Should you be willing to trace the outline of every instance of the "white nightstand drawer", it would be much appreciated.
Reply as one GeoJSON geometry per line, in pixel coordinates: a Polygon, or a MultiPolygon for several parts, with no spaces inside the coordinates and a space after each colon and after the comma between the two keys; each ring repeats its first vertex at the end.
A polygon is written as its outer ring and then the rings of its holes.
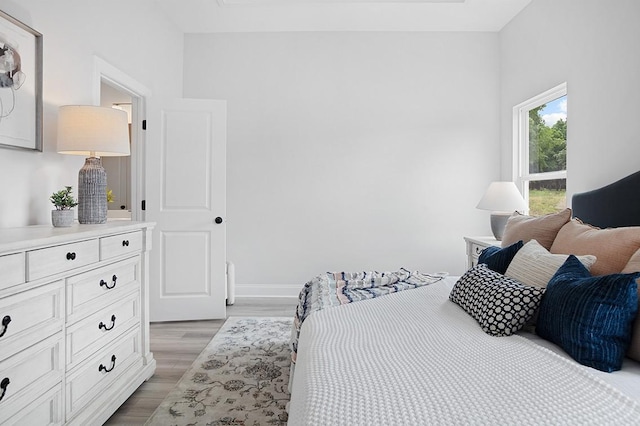
{"type": "Polygon", "coordinates": [[[14,414],[11,410],[19,411],[33,401],[28,397],[32,390],[47,389],[62,381],[63,371],[61,349],[62,336],[55,336],[37,344],[22,352],[12,357],[0,362],[0,384],[6,389],[0,404],[0,411],[8,417],[14,414]]]}
{"type": "Polygon", "coordinates": [[[95,239],[40,249],[27,252],[27,279],[31,281],[48,276],[67,271],[94,263],[99,260],[98,241],[95,239]]]}
{"type": "Polygon", "coordinates": [[[131,291],[133,287],[139,287],[139,255],[95,270],[70,277],[67,281],[67,318],[68,322],[74,322],[82,317],[101,309],[114,302],[125,293],[131,291]]]}
{"type": "Polygon", "coordinates": [[[483,250],[490,246],[500,246],[501,242],[492,237],[463,237],[466,243],[467,265],[467,270],[477,265],[479,257],[483,250]]]}
{"type": "Polygon", "coordinates": [[[140,311],[139,296],[138,292],[134,292],[124,299],[80,321],[67,329],[67,365],[70,369],[104,345],[116,339],[126,331],[139,322],[140,311]]]}
{"type": "Polygon", "coordinates": [[[14,295],[0,300],[0,344],[0,361],[19,351],[28,347],[46,338],[52,334],[62,330],[64,319],[62,300],[63,282],[59,281],[14,295]]]}
{"type": "Polygon", "coordinates": [[[72,371],[67,377],[66,396],[67,420],[86,404],[98,395],[106,391],[112,383],[132,365],[137,362],[141,364],[142,360],[140,341],[140,331],[139,327],[128,332],[120,339],[102,350],[72,371]]]}
{"type": "Polygon", "coordinates": [[[472,243],[470,247],[470,251],[472,256],[478,257],[487,246],[483,246],[478,244],[472,243]]]}
{"type": "Polygon", "coordinates": [[[0,256],[0,280],[0,290],[14,286],[25,282],[25,254],[23,252],[4,256],[0,256]]]}
{"type": "Polygon", "coordinates": [[[104,260],[128,254],[140,252],[142,248],[142,232],[139,231],[100,238],[100,259],[104,260]]]}

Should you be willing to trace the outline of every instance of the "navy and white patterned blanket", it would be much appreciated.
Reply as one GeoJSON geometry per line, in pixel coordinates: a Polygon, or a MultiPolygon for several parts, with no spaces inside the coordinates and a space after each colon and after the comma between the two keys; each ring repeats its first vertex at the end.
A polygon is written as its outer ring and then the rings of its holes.
{"type": "Polygon", "coordinates": [[[294,320],[291,340],[292,362],[296,363],[298,340],[302,323],[313,312],[330,307],[338,306],[358,301],[370,299],[404,290],[421,287],[442,280],[447,273],[427,274],[416,271],[411,272],[403,268],[398,271],[392,272],[329,272],[317,276],[305,284],[299,295],[299,301],[294,320]]]}

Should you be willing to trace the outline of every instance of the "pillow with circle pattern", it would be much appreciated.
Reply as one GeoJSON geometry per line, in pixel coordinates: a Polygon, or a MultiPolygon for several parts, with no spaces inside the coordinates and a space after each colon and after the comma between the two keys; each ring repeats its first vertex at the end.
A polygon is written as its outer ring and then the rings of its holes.
{"type": "Polygon", "coordinates": [[[479,323],[483,331],[494,336],[508,336],[520,330],[535,314],[540,304],[545,289],[522,284],[515,279],[509,278],[490,269],[484,264],[479,264],[465,273],[455,284],[449,296],[450,300],[460,306],[479,323]]]}

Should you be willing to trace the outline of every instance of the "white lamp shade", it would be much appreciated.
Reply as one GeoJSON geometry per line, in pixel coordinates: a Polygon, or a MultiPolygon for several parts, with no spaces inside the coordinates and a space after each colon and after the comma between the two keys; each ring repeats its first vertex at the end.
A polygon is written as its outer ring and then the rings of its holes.
{"type": "Polygon", "coordinates": [[[478,209],[503,212],[512,212],[518,210],[524,210],[526,206],[524,199],[513,182],[492,182],[479,202],[477,206],[478,209]]]}
{"type": "Polygon", "coordinates": [[[57,146],[57,152],[65,154],[102,157],[107,156],[130,156],[129,134],[127,112],[107,107],[70,105],[59,107],[57,146]]]}

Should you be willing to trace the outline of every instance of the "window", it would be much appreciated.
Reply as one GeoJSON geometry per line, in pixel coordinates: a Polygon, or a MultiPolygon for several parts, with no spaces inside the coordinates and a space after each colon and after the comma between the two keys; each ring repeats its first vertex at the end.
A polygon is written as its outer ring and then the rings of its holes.
{"type": "Polygon", "coordinates": [[[566,82],[516,106],[513,111],[514,127],[514,180],[521,191],[529,207],[528,213],[536,216],[563,210],[566,206],[567,98],[566,82]]]}

